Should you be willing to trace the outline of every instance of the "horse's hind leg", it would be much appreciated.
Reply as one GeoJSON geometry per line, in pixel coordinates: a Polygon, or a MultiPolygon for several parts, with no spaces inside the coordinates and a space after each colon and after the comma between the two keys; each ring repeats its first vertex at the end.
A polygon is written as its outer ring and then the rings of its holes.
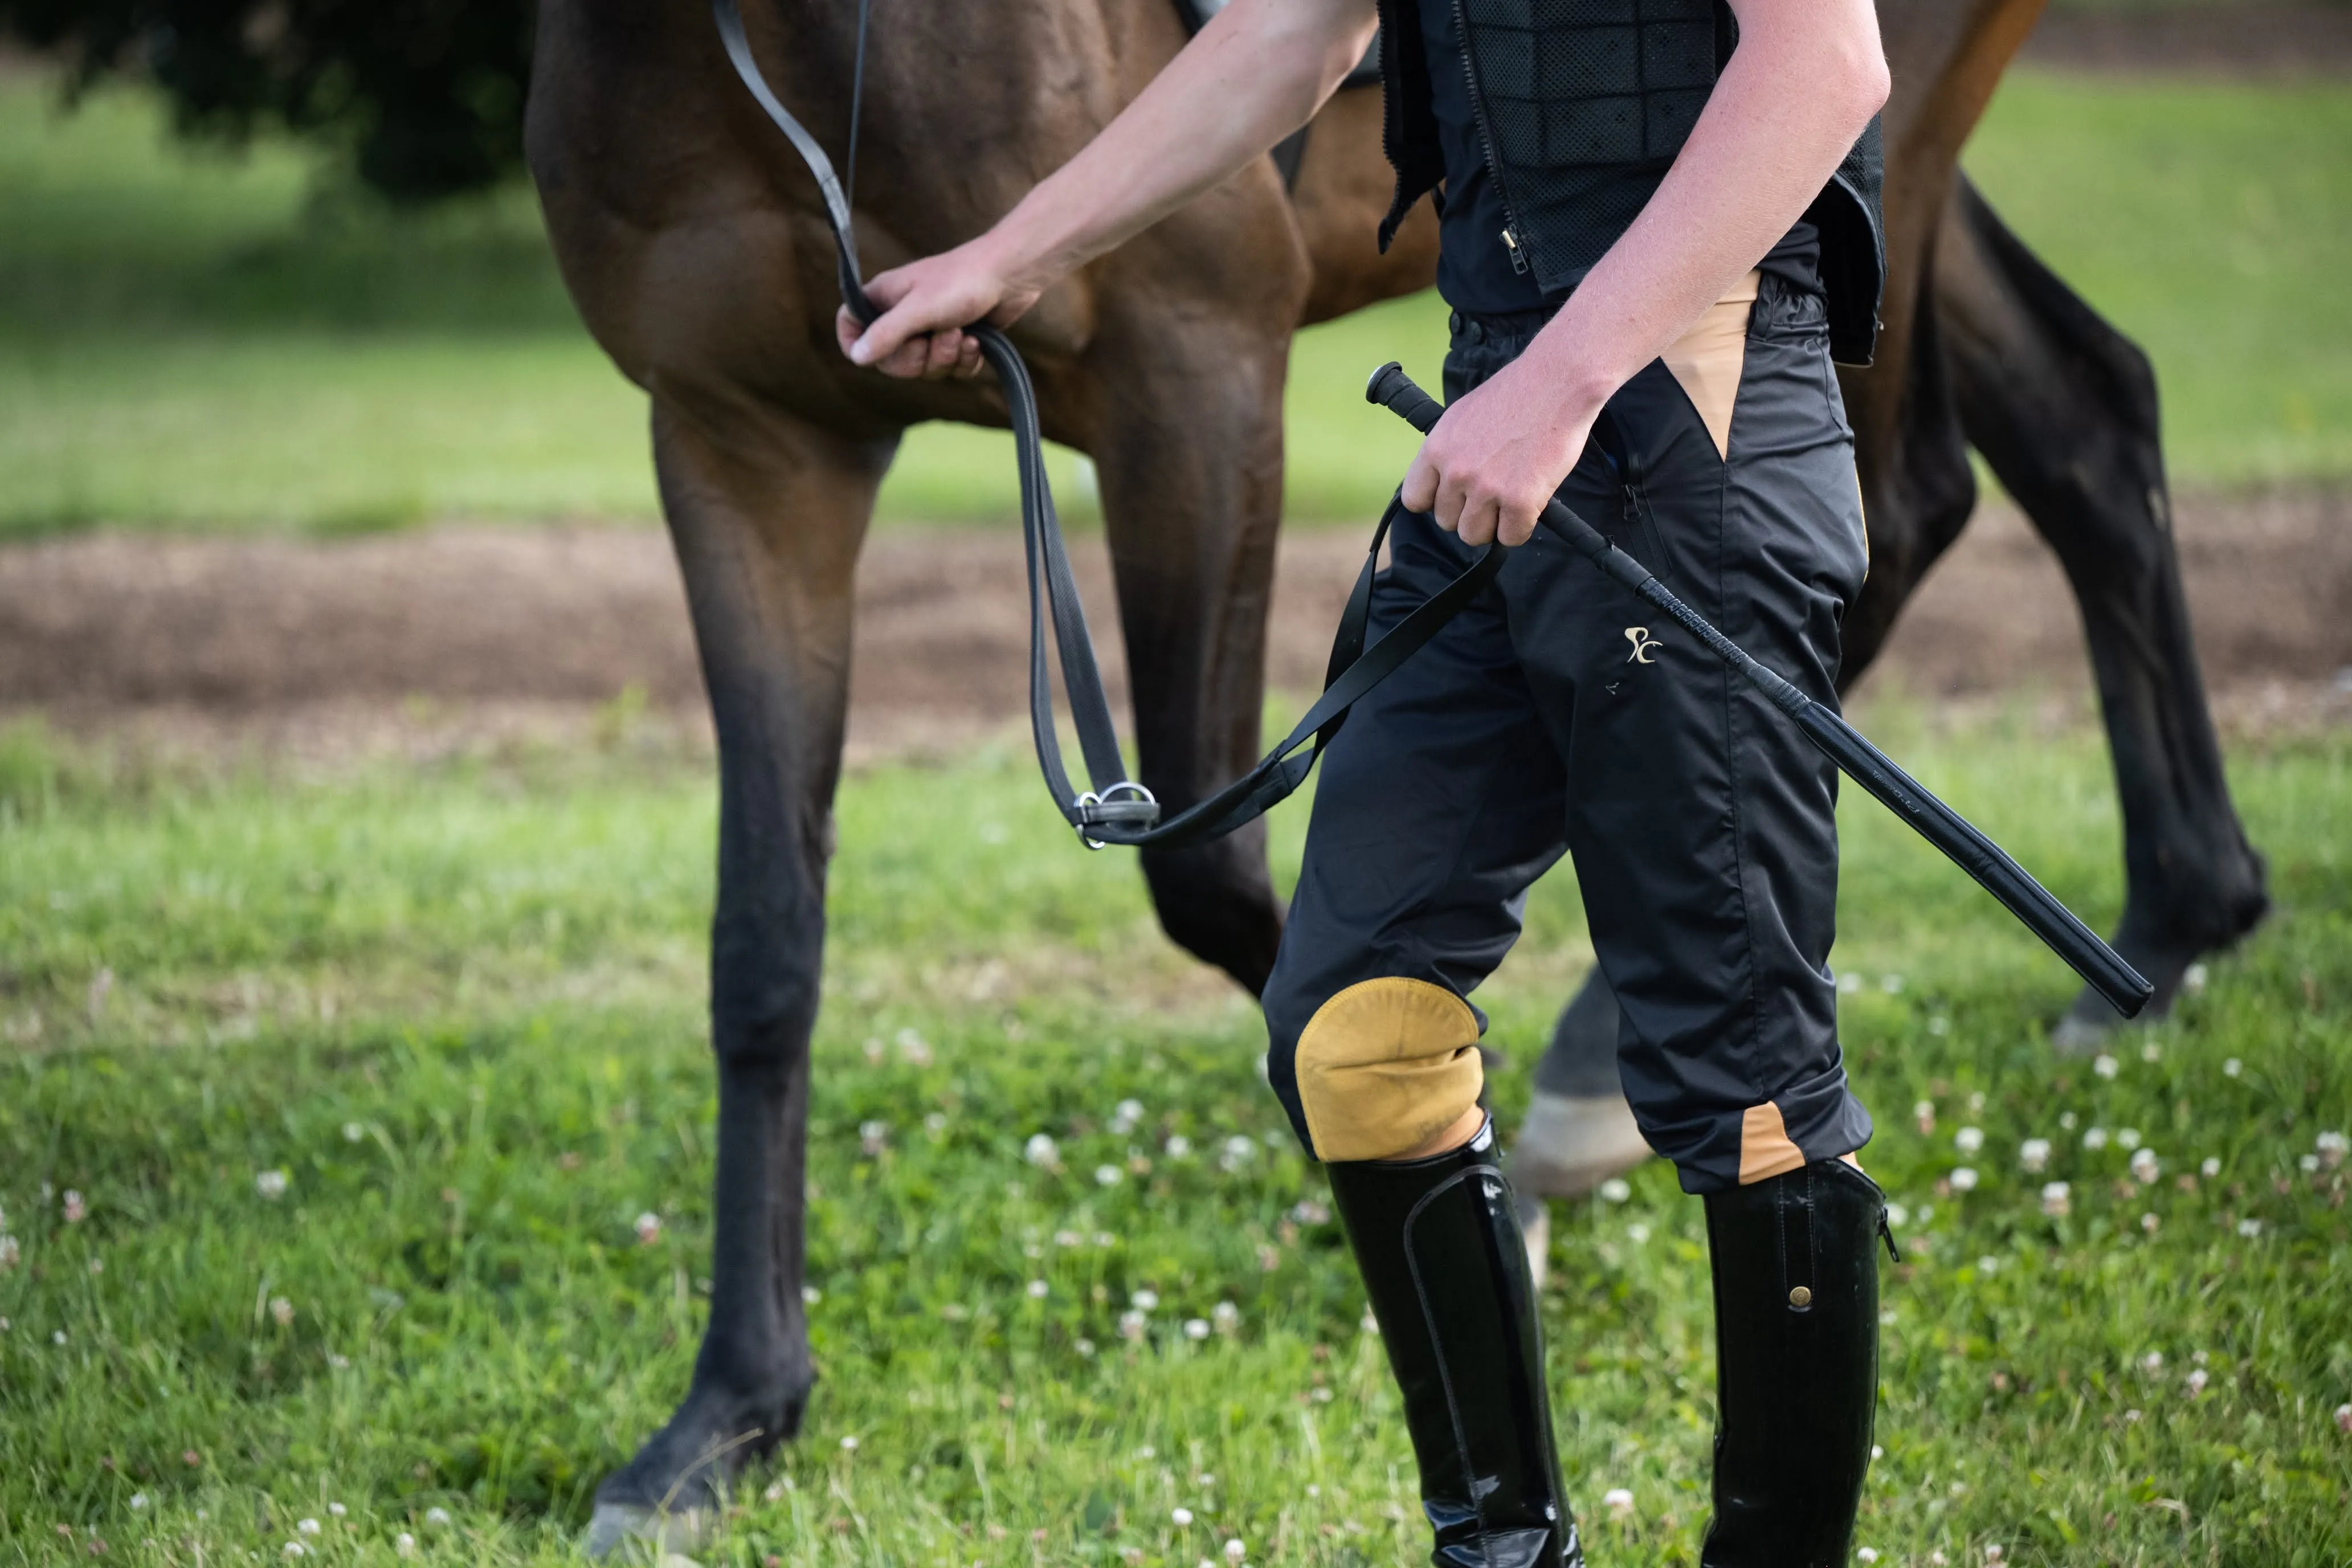
{"type": "MultiPolygon", "coordinates": [[[[2191,637],[2160,454],[2156,383],[2147,358],[2041,264],[1964,181],[1942,225],[1936,298],[1966,434],[2059,557],[2080,605],[2117,779],[2126,841],[2126,903],[2113,945],[2157,985],[2150,1016],[2166,1008],[2189,963],[2246,933],[2267,910],[2263,860],[2247,841],[2230,798],[2191,637]]],[[[2119,1020],[2103,1000],[2086,988],[2059,1031],[2060,1046],[2080,1048],[2119,1020]]]]}
{"type": "Polygon", "coordinates": [[[803,1164],[811,1034],[818,1005],[825,873],[846,703],[854,563],[891,444],[845,442],[785,415],[740,407],[701,423],[657,403],[654,433],[662,498],[683,572],[720,752],[719,848],[711,963],[711,1030],[718,1068],[718,1125],[709,1316],[687,1395],[667,1426],[600,1487],[588,1549],[600,1554],[631,1533],[689,1533],[718,1500],[725,1479],[796,1429],[813,1382],[803,1306],[803,1164]]]}

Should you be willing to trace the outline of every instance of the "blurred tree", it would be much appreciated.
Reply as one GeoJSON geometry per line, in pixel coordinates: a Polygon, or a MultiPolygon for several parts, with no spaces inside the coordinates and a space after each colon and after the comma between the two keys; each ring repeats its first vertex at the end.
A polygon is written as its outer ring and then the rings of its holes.
{"type": "Polygon", "coordinates": [[[77,89],[111,74],[151,79],[166,96],[181,132],[233,141],[273,124],[342,144],[362,181],[395,200],[423,201],[487,185],[519,165],[532,25],[531,0],[0,0],[0,32],[64,55],[77,89]]]}

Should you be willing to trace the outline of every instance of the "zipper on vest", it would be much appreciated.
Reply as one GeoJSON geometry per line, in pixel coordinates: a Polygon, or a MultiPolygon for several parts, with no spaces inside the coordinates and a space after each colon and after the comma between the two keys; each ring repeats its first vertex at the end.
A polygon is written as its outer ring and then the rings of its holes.
{"type": "Polygon", "coordinates": [[[1474,61],[1471,37],[1467,25],[1465,0],[1450,0],[1465,82],[1485,164],[1504,210],[1505,225],[1501,236],[1515,274],[1527,275],[1531,268],[1501,169],[1474,61]]]}

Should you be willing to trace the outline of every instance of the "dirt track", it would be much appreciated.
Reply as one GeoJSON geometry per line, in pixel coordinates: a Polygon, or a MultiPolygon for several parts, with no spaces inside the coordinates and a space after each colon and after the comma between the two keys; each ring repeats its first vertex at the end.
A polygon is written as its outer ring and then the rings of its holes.
{"type": "MultiPolygon", "coordinates": [[[[39,710],[70,732],[139,733],[209,751],[224,743],[325,757],[383,749],[438,751],[523,734],[577,734],[631,686],[686,727],[698,727],[699,683],[675,569],[662,534],[644,528],[453,526],[334,543],[103,535],[0,550],[0,713],[39,710]]],[[[2181,499],[2178,529],[2206,670],[2226,724],[2344,722],[2352,706],[2352,493],[2301,492],[2246,500],[2181,499]]],[[[1009,531],[883,531],[861,564],[851,744],[862,756],[931,749],[1004,726],[1022,713],[1026,615],[1017,540],[1009,531]]],[[[1925,696],[1979,699],[2026,688],[2078,705],[2088,690],[2078,622],[2055,563],[2012,510],[1988,507],[1915,600],[1870,682],[1925,696]]],[[[1360,546],[1354,530],[1296,529],[1282,546],[1271,662],[1277,688],[1311,690],[1360,546]]],[[[1115,687],[1121,668],[1102,551],[1082,541],[1076,553],[1115,687]]]]}

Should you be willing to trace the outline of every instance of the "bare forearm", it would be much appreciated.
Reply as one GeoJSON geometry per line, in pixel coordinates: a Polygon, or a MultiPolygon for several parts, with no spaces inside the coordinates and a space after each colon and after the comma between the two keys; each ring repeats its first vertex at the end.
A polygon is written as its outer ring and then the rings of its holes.
{"type": "Polygon", "coordinates": [[[1238,171],[1311,118],[1360,55],[1374,24],[1371,0],[1234,0],[1091,143],[1025,197],[991,233],[1009,277],[1043,288],[1143,230],[1238,171]]]}
{"type": "Polygon", "coordinates": [[[1669,346],[1777,242],[1818,194],[1885,95],[1886,78],[1873,11],[1866,0],[1738,0],[1744,34],[1681,154],[1635,223],[1594,268],[1528,353],[1578,384],[1569,401],[1594,405],[1669,346]]]}

